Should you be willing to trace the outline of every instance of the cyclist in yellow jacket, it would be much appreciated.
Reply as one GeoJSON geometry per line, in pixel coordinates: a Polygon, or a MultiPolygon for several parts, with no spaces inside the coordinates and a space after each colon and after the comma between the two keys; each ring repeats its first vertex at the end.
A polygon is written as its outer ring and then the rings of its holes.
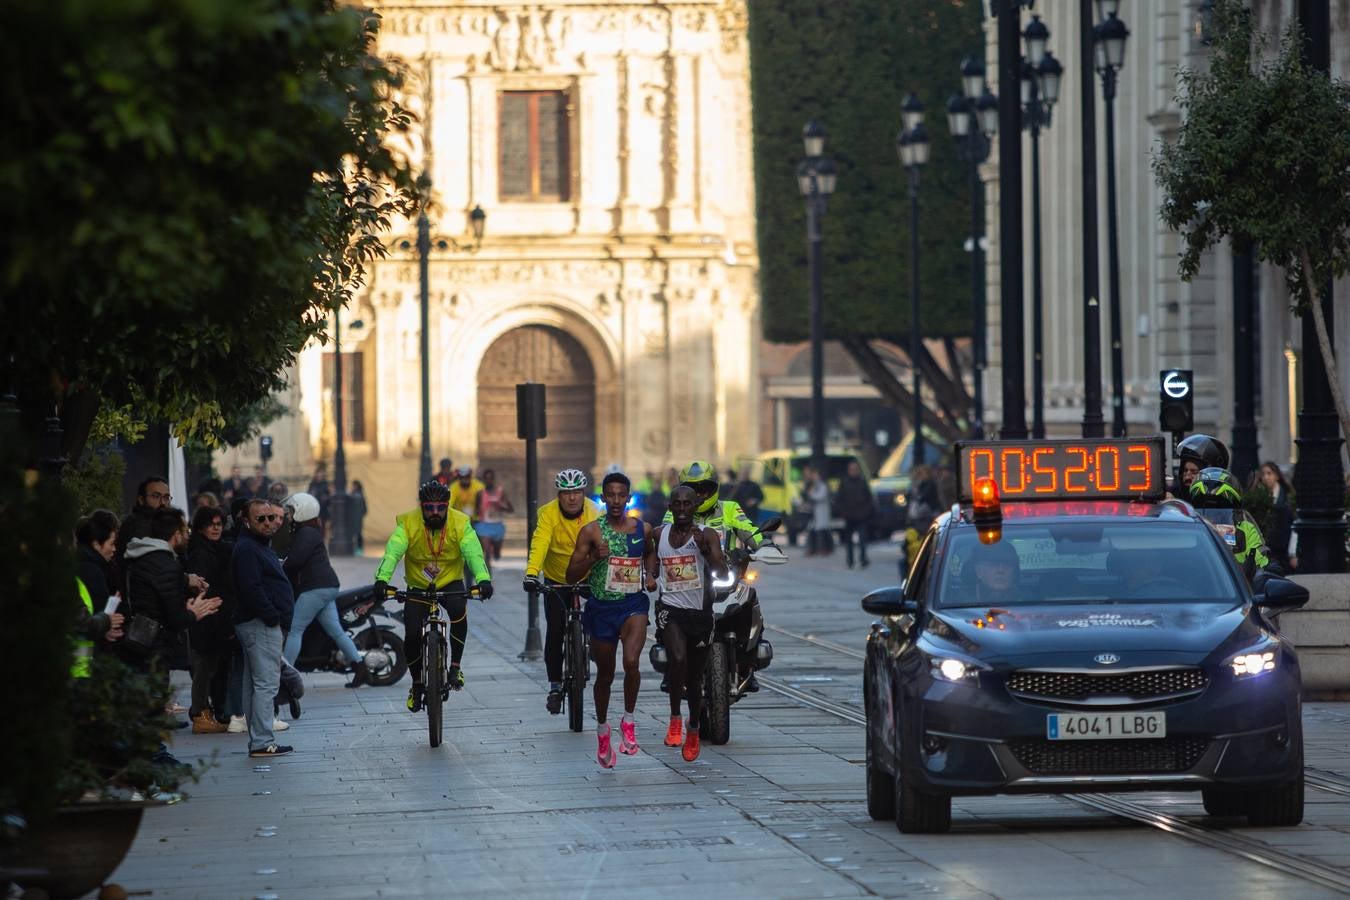
{"type": "MultiPolygon", "coordinates": [[[[466,515],[449,507],[449,488],[433,479],[419,489],[419,507],[397,517],[397,527],[388,542],[376,574],[376,593],[382,597],[399,560],[404,560],[406,581],[409,587],[418,589],[441,588],[463,581],[465,564],[483,599],[492,597],[493,588],[478,539],[466,515]]],[[[425,605],[412,603],[405,609],[405,653],[413,680],[406,705],[411,712],[421,711],[423,699],[422,668],[422,628],[428,610],[425,605]]],[[[450,624],[451,654],[448,685],[456,690],[465,684],[461,663],[467,632],[466,614],[450,624]]]]}
{"type": "MultiPolygon", "coordinates": [[[[587,476],[579,469],[570,468],[559,471],[555,479],[558,497],[538,508],[536,529],[532,535],[524,582],[525,592],[538,591],[542,585],[541,578],[552,584],[567,584],[567,568],[582,528],[599,517],[599,510],[586,498],[587,476]]],[[[565,615],[560,598],[545,594],[546,634],[544,644],[544,655],[550,686],[545,705],[551,714],[560,714],[562,701],[562,665],[565,615]]]]}

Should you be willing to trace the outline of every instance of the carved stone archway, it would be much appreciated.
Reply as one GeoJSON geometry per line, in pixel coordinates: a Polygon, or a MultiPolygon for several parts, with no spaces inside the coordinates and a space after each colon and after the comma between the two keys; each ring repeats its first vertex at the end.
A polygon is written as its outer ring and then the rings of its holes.
{"type": "Polygon", "coordinates": [[[513,497],[525,499],[525,446],[517,436],[516,385],[529,381],[547,384],[548,437],[539,443],[540,500],[552,497],[551,474],[564,467],[575,467],[590,473],[596,462],[596,378],[593,364],[584,346],[565,330],[545,325],[520,325],[497,338],[484,353],[478,371],[478,468],[492,468],[513,497]]]}

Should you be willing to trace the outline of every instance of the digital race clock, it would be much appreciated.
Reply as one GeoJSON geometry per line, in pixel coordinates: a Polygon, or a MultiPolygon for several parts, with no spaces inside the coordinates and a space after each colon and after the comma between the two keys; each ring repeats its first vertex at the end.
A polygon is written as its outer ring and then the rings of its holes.
{"type": "Polygon", "coordinates": [[[969,503],[976,479],[993,478],[1002,500],[1089,499],[1160,499],[1165,493],[1164,469],[1166,458],[1165,437],[1121,439],[960,442],[956,444],[958,463],[957,479],[960,499],[969,503]]]}

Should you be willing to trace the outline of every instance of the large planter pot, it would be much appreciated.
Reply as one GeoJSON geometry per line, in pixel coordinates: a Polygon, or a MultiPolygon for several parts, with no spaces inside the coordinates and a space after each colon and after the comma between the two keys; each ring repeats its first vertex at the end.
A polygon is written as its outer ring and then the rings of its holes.
{"type": "Polygon", "coordinates": [[[53,898],[77,898],[99,887],[121,863],[135,838],[143,812],[150,802],[100,802],[79,804],[61,807],[52,819],[30,828],[16,845],[0,848],[0,870],[16,870],[13,880],[26,888],[41,887],[53,898]]]}

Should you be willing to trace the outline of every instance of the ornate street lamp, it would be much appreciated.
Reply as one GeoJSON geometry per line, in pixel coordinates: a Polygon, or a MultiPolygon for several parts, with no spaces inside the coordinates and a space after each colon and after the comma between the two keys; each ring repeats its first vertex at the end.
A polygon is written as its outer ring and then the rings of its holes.
{"type": "MultiPolygon", "coordinates": [[[[1020,84],[1023,109],[1023,125],[1031,134],[1032,210],[1032,293],[1033,297],[1032,320],[1033,341],[1032,394],[1032,437],[1038,439],[1045,438],[1044,411],[1043,279],[1042,275],[1040,161],[1039,141],[1042,129],[1050,127],[1052,107],[1058,99],[1063,68],[1052,54],[1042,48],[1040,64],[1034,65],[1029,60],[1031,41],[1028,37],[1028,58],[1024,59],[1020,84]]],[[[1036,35],[1048,39],[1049,31],[1042,25],[1043,35],[1036,35]]]]}
{"type": "Polygon", "coordinates": [[[911,92],[902,103],[901,110],[904,129],[897,137],[896,145],[900,164],[907,174],[910,203],[910,299],[911,307],[909,353],[911,361],[913,404],[913,439],[911,451],[912,466],[922,465],[925,459],[924,437],[922,432],[923,410],[921,390],[921,355],[922,349],[918,223],[918,191],[921,168],[928,162],[930,149],[929,136],[923,123],[924,107],[915,93],[911,92]]]}
{"type": "Polygon", "coordinates": [[[1112,435],[1120,438],[1126,434],[1119,261],[1118,217],[1116,179],[1114,102],[1117,90],[1118,74],[1123,65],[1129,30],[1114,12],[1118,4],[1107,0],[1098,0],[1098,10],[1106,15],[1094,30],[1097,70],[1101,77],[1105,104],[1108,213],[1108,276],[1110,296],[1110,326],[1112,369],[1112,435]]]}
{"type": "Polygon", "coordinates": [[[832,160],[823,155],[827,134],[823,124],[811,119],[803,128],[802,137],[806,157],[798,164],[796,172],[799,190],[805,201],[806,212],[810,310],[812,462],[817,471],[825,472],[825,421],[823,387],[823,297],[822,280],[823,258],[821,223],[837,181],[837,170],[832,160]]]}

